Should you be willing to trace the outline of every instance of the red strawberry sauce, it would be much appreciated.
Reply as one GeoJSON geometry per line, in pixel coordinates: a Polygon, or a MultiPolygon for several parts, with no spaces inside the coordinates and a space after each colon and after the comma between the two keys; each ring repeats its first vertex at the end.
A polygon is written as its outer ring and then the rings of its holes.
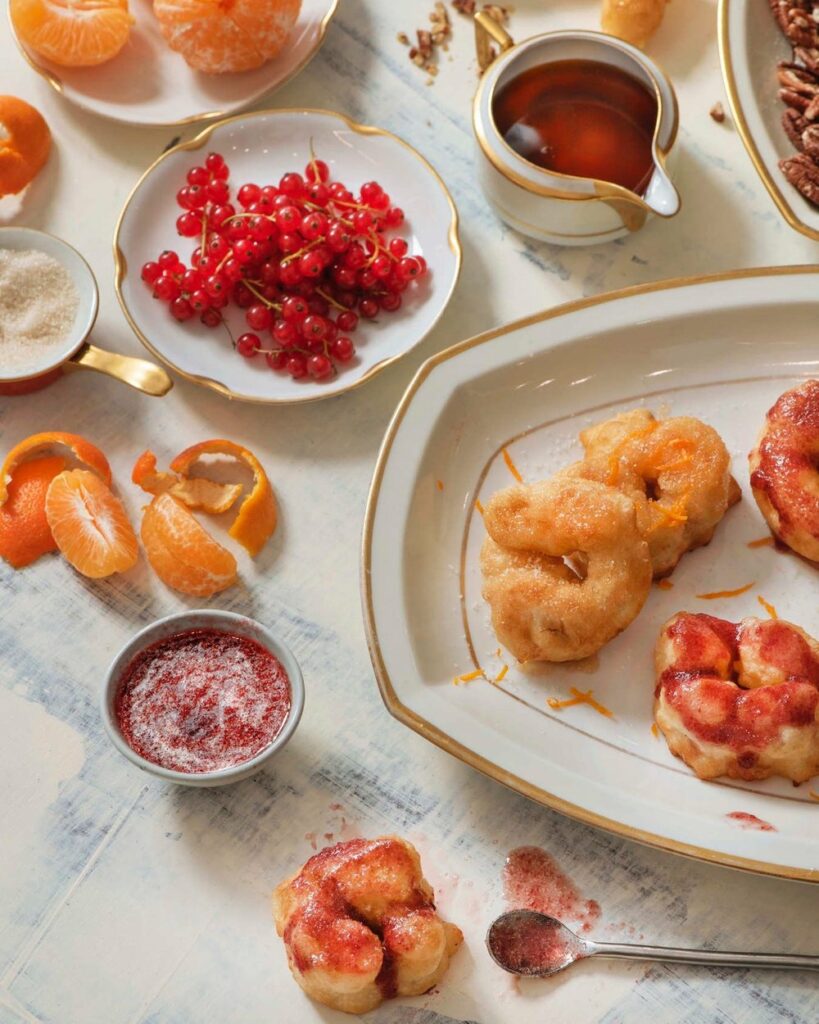
{"type": "Polygon", "coordinates": [[[124,739],[140,756],[164,768],[187,773],[204,773],[242,764],[259,754],[279,733],[291,708],[290,684],[284,668],[273,654],[251,638],[216,630],[206,629],[177,633],[150,646],[135,657],[125,668],[113,708],[124,739]]]}

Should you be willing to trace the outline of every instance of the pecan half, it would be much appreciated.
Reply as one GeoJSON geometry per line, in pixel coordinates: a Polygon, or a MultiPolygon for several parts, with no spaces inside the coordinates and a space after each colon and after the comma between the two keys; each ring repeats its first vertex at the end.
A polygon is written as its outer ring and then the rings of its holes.
{"type": "Polygon", "coordinates": [[[796,149],[801,151],[803,147],[803,141],[802,136],[808,126],[808,122],[798,110],[789,107],[783,112],[782,119],[782,126],[789,139],[796,149]]]}
{"type": "Polygon", "coordinates": [[[798,46],[794,48],[794,58],[802,65],[812,71],[815,75],[819,75],[819,46],[811,47],[802,47],[798,46]]]}
{"type": "Polygon", "coordinates": [[[777,76],[780,85],[795,92],[811,96],[819,93],[819,80],[816,75],[808,69],[802,68],[798,65],[786,62],[781,62],[778,67],[777,76]]]}
{"type": "Polygon", "coordinates": [[[801,139],[801,147],[804,153],[811,158],[819,165],[819,124],[815,124],[807,127],[802,134],[801,139]]]}
{"type": "Polygon", "coordinates": [[[819,207],[819,165],[803,152],[780,162],[779,166],[788,181],[810,202],[819,207]]]}
{"type": "Polygon", "coordinates": [[[819,24],[814,17],[815,5],[812,0],[770,0],[770,4],[775,17],[785,35],[794,46],[813,48],[819,47],[819,24]]]}

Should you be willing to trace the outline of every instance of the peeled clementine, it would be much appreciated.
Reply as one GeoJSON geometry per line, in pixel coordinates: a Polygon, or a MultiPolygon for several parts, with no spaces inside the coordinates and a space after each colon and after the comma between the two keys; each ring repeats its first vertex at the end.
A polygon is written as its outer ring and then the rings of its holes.
{"type": "Polygon", "coordinates": [[[41,555],[56,550],[56,544],[47,520],[45,507],[47,491],[53,479],[66,468],[65,460],[57,456],[49,456],[32,460],[19,466],[12,475],[8,490],[8,498],[0,509],[0,555],[15,568],[19,569],[37,560],[41,555]]]}
{"type": "Polygon", "coordinates": [[[62,472],[49,485],[46,498],[46,517],[56,543],[61,553],[77,571],[90,578],[100,578],[128,570],[136,563],[138,552],[137,540],[124,508],[105,482],[90,470],[75,469],[62,472]]]}
{"type": "Polygon", "coordinates": [[[17,97],[0,95],[0,197],[18,193],[28,186],[45,164],[51,148],[51,135],[46,121],[34,107],[17,97]]]}
{"type": "Polygon", "coordinates": [[[141,537],[149,562],[159,577],[169,586],[185,594],[207,597],[226,589],[237,580],[237,567],[235,557],[211,537],[182,503],[167,493],[156,495],[144,513],[141,528],[141,537]]]}
{"type": "Polygon", "coordinates": [[[134,19],[129,12],[127,0],[10,0],[9,10],[12,22],[20,41],[37,55],[59,65],[77,67],[98,65],[116,56],[127,42],[134,19]]]}
{"type": "Polygon", "coordinates": [[[210,514],[220,514],[230,509],[235,502],[242,490],[241,484],[229,484],[216,482],[203,477],[191,478],[179,477],[175,474],[158,471],[156,467],[156,456],[149,449],[139,456],[132,470],[132,481],[145,491],[154,495],[169,493],[183,502],[188,508],[199,509],[210,514]]]}
{"type": "Polygon", "coordinates": [[[192,68],[208,73],[238,72],[256,68],[277,55],[285,44],[299,14],[302,0],[154,0],[154,10],[164,37],[172,49],[180,53],[192,68]]]}

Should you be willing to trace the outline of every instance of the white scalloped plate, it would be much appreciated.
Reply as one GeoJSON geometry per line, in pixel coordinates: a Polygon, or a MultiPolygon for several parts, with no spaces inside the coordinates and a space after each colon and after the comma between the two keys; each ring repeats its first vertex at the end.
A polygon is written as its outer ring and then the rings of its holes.
{"type": "Polygon", "coordinates": [[[818,570],[794,556],[746,545],[768,533],[748,487],[747,456],[770,404],[797,380],[819,374],[819,268],[785,268],[650,285],[571,304],[458,344],[424,363],[402,401],[385,438],[372,485],[364,531],[362,581],[364,612],[371,653],[385,703],[396,717],[454,755],[514,789],[581,820],[668,850],[770,874],[819,882],[819,805],[810,797],[811,783],[796,787],[781,778],[752,784],[700,781],[652,734],[653,648],[660,625],[678,609],[697,610],[732,619],[764,614],[759,595],[814,635],[819,635],[818,570]],[[608,415],[643,404],[664,415],[692,414],[716,426],[728,444],[744,500],[722,522],[711,545],[686,556],[672,577],[673,590],[654,588],[639,618],[589,664],[523,671],[498,647],[481,594],[477,552],[485,532],[475,503],[514,479],[501,453],[505,446],[525,480],[541,479],[580,455],[577,431],[608,415]],[[552,711],[546,698],[566,698],[571,687],[589,690],[616,715],[610,720],[586,705],[552,711]],[[727,815],[739,810],[773,824],[776,832],[746,831],[727,815]],[[752,590],[734,599],[704,601],[696,594],[737,588],[752,581],[752,590]],[[452,678],[481,670],[475,681],[455,686],[452,678]],[[493,684],[506,664],[509,674],[493,684]]]}
{"type": "Polygon", "coordinates": [[[720,0],[719,19],[719,41],[723,74],[735,122],[755,168],[782,215],[791,227],[814,240],[819,240],[819,208],[807,200],[788,181],[778,166],[779,161],[796,153],[780,122],[785,106],[778,98],[777,63],[791,58],[792,49],[773,18],[768,0],[720,0]]]}
{"type": "MultiPolygon", "coordinates": [[[[207,127],[199,135],[162,155],[143,175],[123,207],[115,232],[116,288],[121,305],[133,330],[151,353],[180,375],[229,397],[257,403],[284,404],[311,401],[339,394],[365,382],[422,341],[440,318],[457,283],[461,262],[457,211],[442,178],[415,149],[387,131],[354,123],[342,115],[324,110],[280,110],[247,113],[207,127]],[[270,183],[289,170],[301,171],[309,161],[311,141],[316,154],[329,164],[332,178],[357,188],[368,179],[377,179],[407,215],[401,232],[410,244],[410,251],[425,256],[431,272],[404,293],[404,303],[398,312],[360,323],[353,336],[357,351],[354,360],[340,368],[337,376],[329,381],[297,380],[267,367],[262,357],[246,360],[232,351],[224,329],[207,330],[196,319],[181,325],[171,318],[166,306],[154,299],[140,278],[140,266],[168,247],[188,260],[197,240],[179,238],[174,225],[179,211],[174,198],[189,167],[201,159],[203,147],[221,152],[230,167],[233,188],[247,182],[270,183]]],[[[231,306],[226,316],[234,338],[246,330],[243,312],[231,306]]]]}
{"type": "Polygon", "coordinates": [[[223,117],[245,108],[288,81],[306,65],[320,47],[339,0],[303,0],[298,19],[283,50],[275,59],[252,71],[225,75],[205,75],[190,68],[181,55],[171,50],[162,37],[149,0],[130,0],[135,22],[128,43],[113,60],[93,68],[67,68],[45,61],[22,45],[11,25],[12,32],[23,55],[34,70],[69,101],[88,111],[119,122],[145,126],[176,125],[223,117]]]}

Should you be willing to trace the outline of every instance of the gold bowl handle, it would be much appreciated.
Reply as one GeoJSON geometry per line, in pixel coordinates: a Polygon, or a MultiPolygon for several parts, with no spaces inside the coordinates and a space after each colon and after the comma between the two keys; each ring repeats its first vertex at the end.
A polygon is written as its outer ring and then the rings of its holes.
{"type": "Polygon", "coordinates": [[[64,364],[65,371],[70,372],[77,370],[92,370],[106,374],[146,394],[157,397],[165,395],[173,386],[173,382],[169,375],[160,367],[148,361],[107,351],[86,343],[73,357],[64,364]]]}
{"type": "Polygon", "coordinates": [[[487,12],[482,10],[474,14],[477,58],[481,73],[492,63],[496,56],[492,43],[497,44],[501,52],[508,50],[515,44],[512,38],[487,12]]]}

